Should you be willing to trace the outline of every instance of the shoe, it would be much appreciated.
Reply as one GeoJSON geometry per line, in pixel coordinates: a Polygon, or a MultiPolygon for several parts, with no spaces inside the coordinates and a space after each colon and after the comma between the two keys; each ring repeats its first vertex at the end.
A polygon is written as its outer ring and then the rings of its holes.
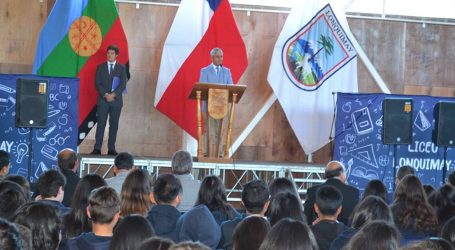
{"type": "Polygon", "coordinates": [[[108,150],[108,153],[106,154],[114,156],[118,155],[119,154],[115,151],[117,150],[108,150]]]}
{"type": "Polygon", "coordinates": [[[89,154],[92,155],[101,155],[101,151],[99,149],[95,149],[89,154]]]}

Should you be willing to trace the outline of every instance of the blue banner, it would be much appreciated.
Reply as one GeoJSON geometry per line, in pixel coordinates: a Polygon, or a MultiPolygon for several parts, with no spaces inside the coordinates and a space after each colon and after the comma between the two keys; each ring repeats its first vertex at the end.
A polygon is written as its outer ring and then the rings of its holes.
{"type": "Polygon", "coordinates": [[[16,78],[44,79],[49,81],[48,120],[48,127],[43,129],[32,129],[32,149],[33,153],[32,160],[32,169],[31,176],[34,183],[45,170],[57,168],[57,155],[59,151],[65,148],[71,148],[76,150],[77,144],[78,116],[79,78],[71,78],[44,77],[33,75],[10,75],[0,74],[0,149],[4,150],[10,153],[11,157],[11,165],[10,174],[16,174],[28,177],[28,170],[29,156],[31,149],[29,148],[30,128],[16,128],[15,123],[16,93],[16,78]]]}
{"type": "MultiPolygon", "coordinates": [[[[455,99],[439,97],[374,94],[354,94],[338,93],[337,102],[334,155],[334,159],[340,161],[345,164],[349,184],[357,187],[363,191],[369,180],[378,179],[384,182],[389,192],[393,192],[393,162],[394,158],[393,145],[384,145],[381,138],[383,119],[382,103],[384,98],[413,98],[413,108],[412,145],[397,145],[397,166],[408,165],[414,167],[418,176],[424,184],[430,184],[436,188],[441,185],[443,163],[443,149],[432,143],[432,132],[434,128],[433,110],[436,103],[440,101],[455,101],[455,99]]],[[[455,161],[455,151],[449,148],[447,152],[447,161],[448,173],[454,169],[455,161]]]]}

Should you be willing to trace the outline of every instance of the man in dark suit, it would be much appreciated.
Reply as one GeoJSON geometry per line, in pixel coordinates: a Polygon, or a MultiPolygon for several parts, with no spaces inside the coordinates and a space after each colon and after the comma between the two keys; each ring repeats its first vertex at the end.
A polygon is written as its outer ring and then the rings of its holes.
{"type": "Polygon", "coordinates": [[[98,122],[96,134],[96,141],[92,155],[100,155],[107,119],[109,114],[109,124],[108,155],[117,155],[115,145],[117,134],[119,119],[121,111],[123,105],[122,94],[126,87],[127,75],[125,66],[116,61],[120,50],[114,45],[110,45],[107,49],[107,62],[98,65],[95,78],[95,86],[98,93],[97,110],[97,114],[98,122]]]}
{"type": "Polygon", "coordinates": [[[317,190],[322,186],[326,185],[330,185],[336,187],[340,191],[343,196],[342,209],[340,214],[337,219],[347,225],[348,225],[350,215],[355,207],[359,200],[359,191],[358,189],[347,184],[346,183],[347,178],[345,172],[345,167],[341,162],[337,161],[330,161],[326,166],[325,176],[327,180],[322,184],[308,189],[307,194],[306,200],[304,206],[304,211],[307,221],[311,225],[316,219],[316,215],[314,210],[314,206],[316,194],[317,190]]]}
{"type": "Polygon", "coordinates": [[[80,178],[77,174],[79,162],[77,153],[71,149],[67,148],[60,151],[57,157],[57,163],[60,169],[61,173],[65,176],[66,180],[66,184],[64,188],[64,197],[62,203],[65,207],[70,207],[73,195],[80,178]]]}

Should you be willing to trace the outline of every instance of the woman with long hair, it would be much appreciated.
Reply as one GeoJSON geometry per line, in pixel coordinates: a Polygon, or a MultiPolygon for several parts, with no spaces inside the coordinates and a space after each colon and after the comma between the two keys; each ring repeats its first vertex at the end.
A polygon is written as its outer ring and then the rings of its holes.
{"type": "Polygon", "coordinates": [[[120,211],[121,216],[126,216],[130,214],[138,214],[143,216],[147,216],[147,213],[152,204],[151,200],[152,186],[152,181],[151,177],[147,171],[143,169],[134,169],[129,173],[124,182],[122,186],[120,197],[121,200],[120,211]]]}
{"type": "Polygon", "coordinates": [[[258,216],[249,216],[240,222],[235,228],[233,235],[232,250],[258,250],[260,246],[269,232],[271,227],[269,222],[265,218],[258,216]]]}
{"type": "Polygon", "coordinates": [[[300,221],[306,223],[306,221],[301,204],[298,198],[293,194],[289,192],[279,193],[272,198],[268,210],[266,214],[269,219],[271,226],[273,226],[279,221],[284,218],[289,218],[300,221]]]}
{"type": "Polygon", "coordinates": [[[303,250],[319,250],[316,240],[310,228],[303,222],[294,220],[289,218],[281,219],[276,225],[274,225],[271,229],[269,233],[264,240],[261,245],[259,249],[262,250],[274,250],[278,249],[283,250],[292,250],[296,249],[303,250]]]}
{"type": "Polygon", "coordinates": [[[109,249],[110,250],[134,250],[138,249],[142,242],[147,239],[155,235],[154,229],[150,223],[147,219],[140,215],[128,215],[121,219],[115,227],[113,231],[113,235],[109,249]]]}
{"type": "Polygon", "coordinates": [[[361,230],[352,238],[344,249],[345,250],[370,249],[368,250],[395,250],[399,249],[400,235],[398,230],[394,225],[384,221],[377,220],[369,223],[367,225],[363,226],[361,230]]]}

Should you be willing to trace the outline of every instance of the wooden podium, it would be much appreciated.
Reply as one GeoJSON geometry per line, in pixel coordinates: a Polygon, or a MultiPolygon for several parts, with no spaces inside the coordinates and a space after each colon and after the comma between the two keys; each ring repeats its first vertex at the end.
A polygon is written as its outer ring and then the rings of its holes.
{"type": "Polygon", "coordinates": [[[197,118],[198,148],[197,153],[198,161],[217,161],[221,160],[219,157],[219,150],[222,139],[222,132],[223,120],[228,114],[228,104],[231,103],[229,115],[228,127],[226,133],[226,144],[224,150],[224,156],[225,162],[229,157],[229,150],[231,142],[231,136],[233,121],[234,120],[235,106],[242,96],[246,88],[246,85],[231,85],[207,83],[196,83],[193,88],[189,96],[190,99],[197,99],[197,118]],[[211,117],[218,120],[221,119],[221,123],[218,129],[218,140],[216,143],[215,155],[210,155],[210,147],[209,138],[210,136],[208,123],[206,124],[207,152],[207,157],[203,156],[202,125],[202,111],[201,107],[202,101],[207,101],[207,107],[205,111],[207,112],[207,117],[211,117]]]}

